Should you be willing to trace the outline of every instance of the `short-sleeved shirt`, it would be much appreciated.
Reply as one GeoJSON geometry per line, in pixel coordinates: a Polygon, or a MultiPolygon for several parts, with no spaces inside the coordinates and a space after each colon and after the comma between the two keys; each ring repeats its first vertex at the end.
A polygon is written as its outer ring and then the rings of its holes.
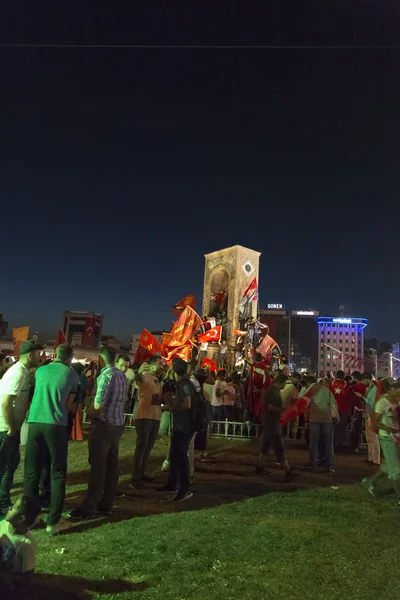
{"type": "Polygon", "coordinates": [[[70,394],[77,392],[79,381],[79,376],[71,367],[59,361],[56,361],[38,368],[35,374],[35,389],[31,404],[27,421],[29,423],[37,423],[66,426],[68,422],[68,414],[67,401],[70,394]]]}
{"type": "Polygon", "coordinates": [[[141,376],[141,380],[138,385],[138,406],[136,415],[136,419],[144,419],[161,420],[162,411],[160,402],[162,389],[159,380],[151,373],[143,373],[141,376]],[[158,404],[153,404],[153,402],[158,402],[158,404]]]}
{"type": "Polygon", "coordinates": [[[185,433],[190,433],[194,431],[193,415],[195,398],[195,392],[193,387],[187,378],[184,378],[178,382],[175,397],[174,404],[178,406],[182,403],[184,398],[189,396],[191,400],[191,408],[184,411],[173,412],[173,431],[185,433]]]}
{"type": "Polygon", "coordinates": [[[282,400],[281,396],[280,391],[276,386],[272,385],[266,390],[264,397],[264,403],[263,424],[264,428],[267,433],[278,433],[281,429],[279,421],[280,421],[280,412],[276,411],[272,411],[268,409],[268,405],[272,405],[278,407],[282,407],[282,400]]]}
{"type": "Polygon", "coordinates": [[[8,427],[5,421],[1,404],[4,396],[11,395],[16,396],[13,403],[13,424],[17,429],[21,428],[26,416],[27,411],[31,384],[29,372],[27,368],[22,363],[18,361],[6,371],[3,377],[0,381],[0,432],[7,431],[8,427]]]}
{"type": "Polygon", "coordinates": [[[25,535],[17,534],[9,521],[3,520],[0,524],[0,542],[2,558],[3,563],[2,568],[10,572],[15,572],[22,573],[34,570],[36,561],[36,545],[30,533],[26,531],[25,535]]]}
{"type": "MultiPolygon", "coordinates": [[[[378,401],[375,406],[374,411],[382,416],[381,421],[383,425],[396,429],[399,427],[397,420],[397,412],[398,404],[392,404],[388,399],[386,395],[382,395],[378,401]]],[[[379,437],[386,438],[390,438],[391,434],[383,429],[379,429],[378,433],[379,437]]]]}

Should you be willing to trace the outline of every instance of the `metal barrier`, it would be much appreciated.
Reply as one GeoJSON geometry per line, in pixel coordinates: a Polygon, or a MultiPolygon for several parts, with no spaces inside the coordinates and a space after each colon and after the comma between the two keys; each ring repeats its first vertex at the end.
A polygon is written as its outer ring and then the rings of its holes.
{"type": "MultiPolygon", "coordinates": [[[[209,436],[213,438],[255,439],[261,437],[263,428],[261,424],[253,423],[249,421],[243,422],[238,422],[225,420],[223,421],[211,421],[208,426],[209,436]]],[[[298,426],[298,419],[287,425],[284,429],[286,439],[290,440],[303,441],[306,439],[307,426],[298,426]]],[[[134,413],[124,413],[125,421],[125,428],[131,430],[135,430],[134,421],[134,413]]],[[[361,441],[360,448],[366,447],[365,432],[365,424],[363,420],[363,425],[361,435],[361,441]]],[[[83,413],[83,423],[88,423],[85,410],[83,413]]],[[[349,436],[351,433],[351,422],[347,429],[349,436]]]]}

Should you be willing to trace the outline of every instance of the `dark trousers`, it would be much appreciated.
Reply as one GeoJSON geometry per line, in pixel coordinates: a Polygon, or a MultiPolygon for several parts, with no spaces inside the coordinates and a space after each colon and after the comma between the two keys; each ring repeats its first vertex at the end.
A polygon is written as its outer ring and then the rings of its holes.
{"type": "Polygon", "coordinates": [[[47,525],[55,525],[60,519],[64,507],[68,448],[68,437],[67,426],[32,423],[29,426],[25,457],[24,474],[24,494],[28,499],[36,503],[39,497],[39,484],[47,451],[51,460],[51,499],[49,515],[47,525]]]}
{"type": "Polygon", "coordinates": [[[40,496],[41,500],[46,502],[50,502],[51,492],[51,456],[47,449],[44,456],[43,464],[40,481],[40,496]]]}
{"type": "Polygon", "coordinates": [[[310,439],[310,444],[309,448],[310,454],[310,465],[315,468],[317,467],[319,460],[325,459],[325,464],[327,469],[333,469],[333,463],[334,454],[333,445],[333,423],[309,423],[310,439]],[[323,446],[323,457],[319,455],[321,442],[323,446]]]}
{"type": "Polygon", "coordinates": [[[88,442],[90,471],[89,476],[87,495],[82,505],[83,511],[91,514],[98,510],[111,510],[115,499],[119,475],[119,443],[124,429],[124,425],[119,426],[106,423],[99,419],[95,419],[92,423],[88,442]]]}
{"type": "Polygon", "coordinates": [[[221,421],[225,420],[225,415],[224,406],[222,405],[220,406],[212,406],[212,419],[215,421],[221,421]]]}
{"type": "Polygon", "coordinates": [[[133,470],[132,479],[137,482],[141,480],[144,475],[145,477],[149,457],[156,441],[161,421],[152,419],[138,419],[135,421],[136,437],[136,443],[133,461],[133,470]]]}
{"type": "Polygon", "coordinates": [[[358,411],[354,416],[352,420],[351,444],[352,450],[356,450],[360,448],[359,447],[361,442],[361,438],[363,419],[363,415],[362,411],[358,411]]]}
{"type": "Polygon", "coordinates": [[[185,493],[189,491],[190,483],[190,468],[188,455],[190,442],[193,436],[193,432],[186,433],[173,431],[171,440],[170,461],[170,470],[167,487],[171,489],[179,489],[179,491],[185,493]]]}
{"type": "Polygon", "coordinates": [[[16,435],[12,436],[7,435],[7,432],[0,432],[0,509],[8,509],[11,503],[10,494],[13,484],[14,475],[19,465],[20,459],[20,452],[19,448],[20,444],[20,432],[17,432],[16,435]]]}
{"type": "Polygon", "coordinates": [[[339,422],[334,426],[334,443],[335,447],[339,450],[344,450],[347,442],[347,435],[346,428],[349,416],[348,413],[341,413],[339,422]]]}

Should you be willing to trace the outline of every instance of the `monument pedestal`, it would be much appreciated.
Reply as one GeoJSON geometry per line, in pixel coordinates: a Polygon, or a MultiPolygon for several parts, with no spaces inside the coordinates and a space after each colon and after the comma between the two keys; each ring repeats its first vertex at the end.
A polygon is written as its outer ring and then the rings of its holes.
{"type": "MultiPolygon", "coordinates": [[[[227,321],[224,327],[225,339],[228,345],[227,361],[233,365],[234,357],[234,350],[237,336],[233,333],[233,329],[239,329],[239,315],[240,299],[255,277],[258,283],[260,253],[256,251],[237,245],[214,252],[205,255],[205,269],[203,299],[203,315],[222,315],[227,321]]],[[[253,302],[251,306],[252,317],[256,319],[258,302],[253,302]]],[[[214,360],[215,351],[210,344],[208,356],[214,360]]]]}

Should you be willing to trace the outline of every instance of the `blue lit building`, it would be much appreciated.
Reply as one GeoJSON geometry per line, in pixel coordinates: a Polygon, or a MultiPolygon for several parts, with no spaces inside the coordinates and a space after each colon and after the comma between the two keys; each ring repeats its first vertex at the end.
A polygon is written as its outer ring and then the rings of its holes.
{"type": "Polygon", "coordinates": [[[345,365],[345,359],[344,355],[356,358],[364,358],[364,329],[368,324],[367,319],[362,318],[334,317],[319,316],[318,321],[318,346],[319,350],[318,361],[318,373],[336,372],[341,369],[346,370],[345,365]]]}

